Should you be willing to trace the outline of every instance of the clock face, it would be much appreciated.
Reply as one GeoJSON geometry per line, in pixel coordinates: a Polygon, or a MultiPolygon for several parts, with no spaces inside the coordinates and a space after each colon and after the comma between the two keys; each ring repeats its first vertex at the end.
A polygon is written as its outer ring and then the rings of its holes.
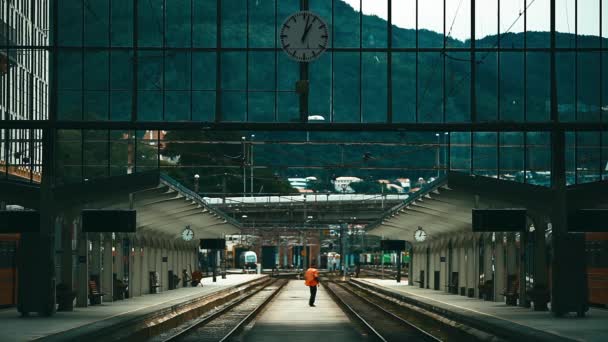
{"type": "Polygon", "coordinates": [[[194,235],[194,233],[191,229],[187,228],[183,230],[182,235],[183,240],[188,241],[192,240],[194,235]]]}
{"type": "Polygon", "coordinates": [[[328,27],[324,21],[314,13],[306,11],[301,11],[292,15],[286,19],[281,28],[280,37],[282,49],[287,53],[289,57],[299,62],[309,62],[318,58],[327,49],[329,38],[328,27]]]}
{"type": "Polygon", "coordinates": [[[424,230],[420,229],[419,229],[415,231],[414,236],[416,241],[420,242],[425,241],[426,237],[426,233],[424,230]]]}

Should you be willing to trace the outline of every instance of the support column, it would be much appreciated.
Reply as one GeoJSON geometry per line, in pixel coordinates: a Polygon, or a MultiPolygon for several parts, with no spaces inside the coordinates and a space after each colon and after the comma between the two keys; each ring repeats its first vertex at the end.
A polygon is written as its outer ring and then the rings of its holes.
{"type": "Polygon", "coordinates": [[[133,239],[131,248],[130,259],[131,257],[129,271],[130,270],[129,280],[130,282],[129,292],[131,297],[141,296],[141,263],[141,258],[139,250],[141,243],[139,239],[133,239]]]}
{"type": "Polygon", "coordinates": [[[88,272],[88,258],[87,258],[89,246],[88,240],[87,233],[82,232],[82,226],[79,222],[78,227],[77,245],[78,243],[77,252],[78,259],[77,268],[77,286],[75,287],[77,294],[77,307],[87,307],[88,301],[88,281],[89,277],[88,272]]]}
{"type": "Polygon", "coordinates": [[[494,301],[500,302],[504,302],[504,298],[501,294],[503,293],[506,288],[506,278],[505,276],[506,270],[504,266],[505,264],[505,259],[504,254],[505,250],[505,246],[503,243],[503,234],[497,234],[496,238],[495,247],[495,258],[494,287],[494,301]]]}
{"type": "Polygon", "coordinates": [[[112,250],[113,246],[113,241],[110,233],[103,236],[103,256],[102,254],[103,261],[100,287],[105,295],[103,297],[104,302],[113,302],[113,259],[114,259],[112,250]]]}
{"type": "Polygon", "coordinates": [[[523,307],[528,308],[530,307],[530,303],[527,297],[526,280],[526,250],[528,238],[527,236],[528,232],[528,228],[526,226],[526,231],[522,232],[520,236],[519,261],[519,280],[520,278],[519,287],[519,306],[523,307]]]}
{"type": "Polygon", "coordinates": [[[139,278],[140,276],[141,295],[149,294],[149,267],[148,263],[150,250],[147,240],[141,240],[139,252],[141,259],[141,264],[139,278]]]}
{"type": "Polygon", "coordinates": [[[167,246],[164,242],[160,250],[161,251],[160,260],[161,264],[160,265],[160,271],[161,287],[163,291],[168,291],[168,281],[167,277],[168,269],[168,260],[169,258],[167,246]]]}
{"type": "Polygon", "coordinates": [[[61,282],[67,285],[74,290],[73,258],[72,243],[73,230],[72,232],[73,226],[72,217],[64,214],[62,217],[61,246],[61,282]]]}
{"type": "Polygon", "coordinates": [[[535,229],[534,233],[535,237],[534,264],[534,286],[533,291],[534,311],[547,311],[547,303],[549,299],[548,280],[548,271],[547,273],[548,266],[546,256],[546,247],[545,234],[547,222],[543,220],[537,220],[535,223],[535,229]]]}

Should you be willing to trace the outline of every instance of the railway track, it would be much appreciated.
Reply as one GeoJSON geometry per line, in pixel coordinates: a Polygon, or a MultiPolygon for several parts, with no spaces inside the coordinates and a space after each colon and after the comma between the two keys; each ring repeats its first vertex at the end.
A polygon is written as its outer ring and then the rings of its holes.
{"type": "Polygon", "coordinates": [[[285,279],[276,279],[267,284],[260,285],[254,290],[241,296],[221,307],[211,314],[193,321],[164,333],[151,340],[157,342],[178,341],[198,341],[202,342],[211,341],[226,341],[235,336],[249,321],[255,317],[265,305],[271,301],[287,282],[285,279]]]}
{"type": "Polygon", "coordinates": [[[348,283],[327,282],[323,284],[330,294],[344,309],[350,316],[357,320],[374,336],[381,341],[441,341],[441,340],[427,332],[370,300],[360,294],[355,292],[348,283]]]}

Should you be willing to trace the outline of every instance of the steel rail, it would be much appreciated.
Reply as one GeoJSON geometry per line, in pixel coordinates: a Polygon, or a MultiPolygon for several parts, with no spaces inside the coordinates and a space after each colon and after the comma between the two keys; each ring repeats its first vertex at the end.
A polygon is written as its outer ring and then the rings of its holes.
{"type": "MultiPolygon", "coordinates": [[[[441,340],[434,336],[417,326],[406,320],[387,310],[381,306],[373,302],[366,298],[358,296],[356,293],[344,285],[338,284],[340,286],[345,290],[349,292],[373,307],[383,312],[394,319],[407,325],[411,327],[423,335],[431,341],[435,341],[440,342],[441,340]]],[[[372,295],[376,295],[358,285],[349,283],[350,285],[355,286],[363,291],[372,295]]]]}
{"type": "MultiPolygon", "coordinates": [[[[332,298],[337,301],[339,305],[346,309],[354,316],[370,331],[381,341],[388,342],[377,330],[360,315],[349,305],[331,289],[327,284],[321,283],[328,292],[332,298]]],[[[337,283],[332,283],[337,285],[338,287],[337,283]]]]}
{"type": "MultiPolygon", "coordinates": [[[[235,307],[243,303],[248,300],[252,297],[260,292],[267,287],[277,283],[277,280],[268,283],[268,284],[259,286],[259,288],[241,297],[217,311],[210,315],[200,319],[193,324],[161,340],[164,342],[176,341],[180,338],[212,321],[217,318],[225,314],[231,310],[235,307]]],[[[283,287],[287,283],[285,282],[277,288],[277,290],[268,298],[273,298],[283,287]]],[[[264,306],[268,301],[266,300],[259,306],[264,306]]],[[[229,332],[233,333],[234,329],[229,332]]],[[[242,322],[238,323],[241,324],[242,322]]]]}

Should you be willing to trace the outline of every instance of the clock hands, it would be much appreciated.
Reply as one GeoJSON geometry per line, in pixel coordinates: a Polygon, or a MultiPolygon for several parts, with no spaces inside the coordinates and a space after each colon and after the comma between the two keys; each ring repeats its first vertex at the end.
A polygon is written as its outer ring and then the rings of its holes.
{"type": "Polygon", "coordinates": [[[312,23],[309,24],[310,18],[310,16],[307,16],[307,19],[305,25],[305,29],[301,39],[302,44],[305,40],[305,37],[306,39],[308,33],[312,27],[312,23]]]}

